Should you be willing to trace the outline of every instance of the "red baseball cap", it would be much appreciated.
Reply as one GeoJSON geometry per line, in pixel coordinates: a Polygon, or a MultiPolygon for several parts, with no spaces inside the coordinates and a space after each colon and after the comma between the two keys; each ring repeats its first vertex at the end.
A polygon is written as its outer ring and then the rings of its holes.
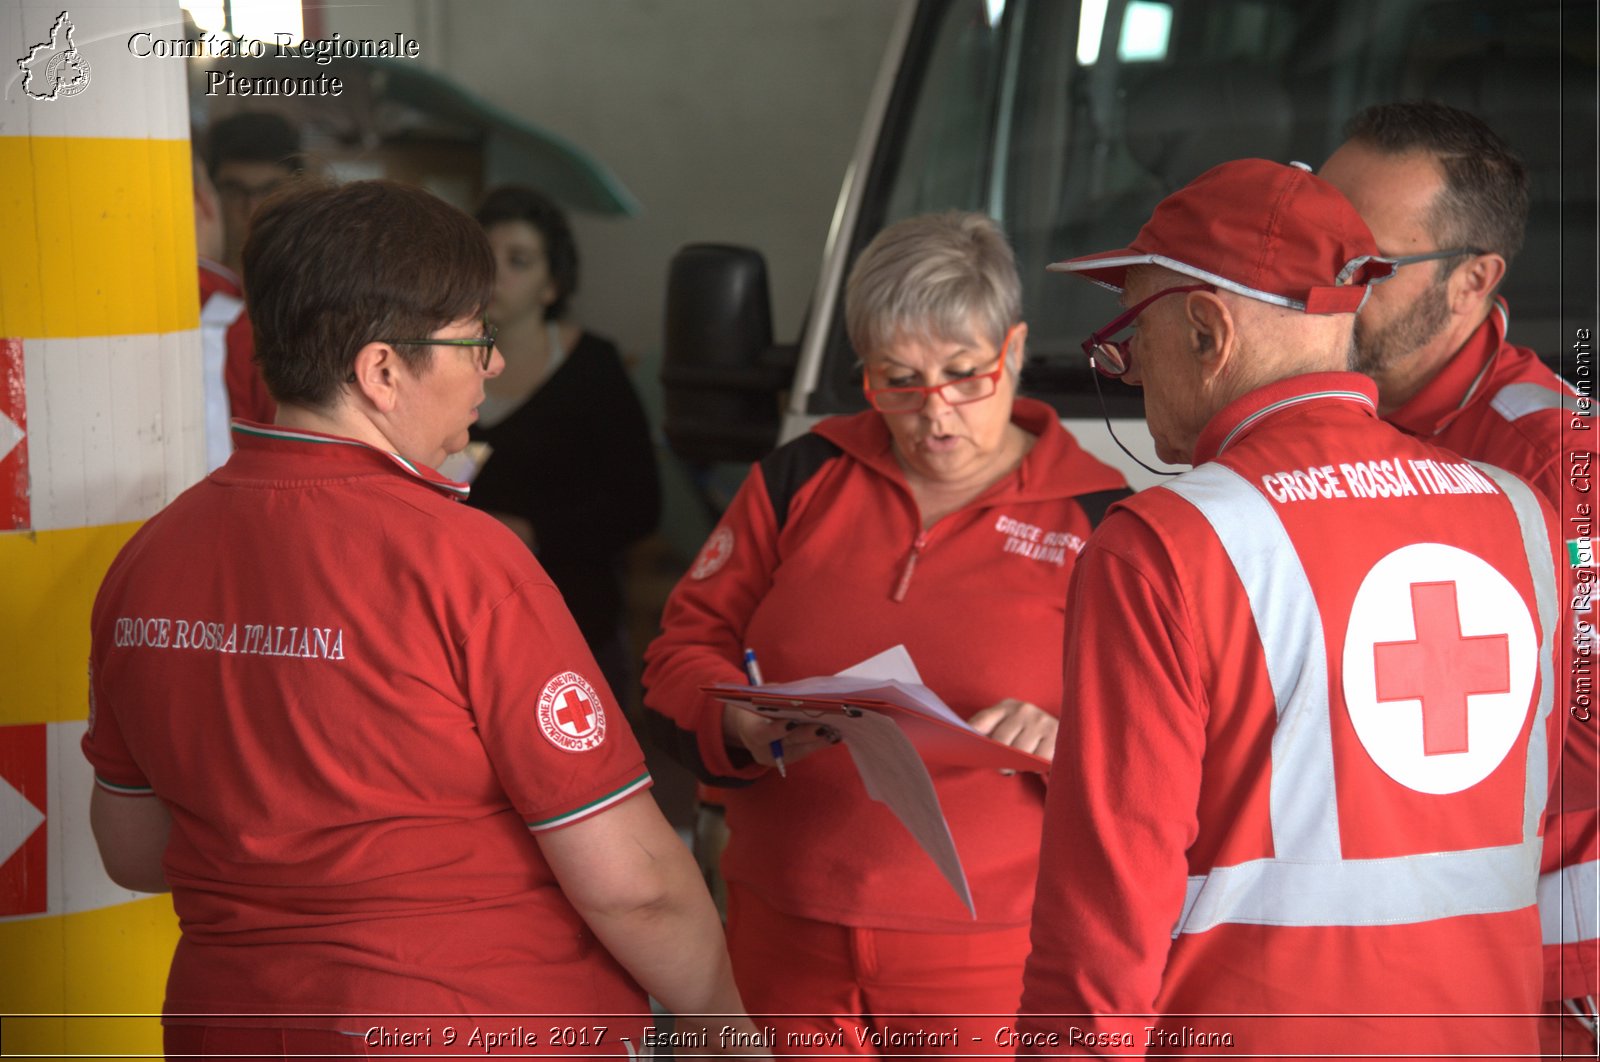
{"type": "Polygon", "coordinates": [[[1299,164],[1285,165],[1261,159],[1245,159],[1217,165],[1162,201],[1129,247],[1056,262],[1048,270],[1076,273],[1121,292],[1128,266],[1154,264],[1251,298],[1315,314],[1354,313],[1363,304],[1370,283],[1389,277],[1395,267],[1381,256],[1370,230],[1343,193],[1299,164]]]}

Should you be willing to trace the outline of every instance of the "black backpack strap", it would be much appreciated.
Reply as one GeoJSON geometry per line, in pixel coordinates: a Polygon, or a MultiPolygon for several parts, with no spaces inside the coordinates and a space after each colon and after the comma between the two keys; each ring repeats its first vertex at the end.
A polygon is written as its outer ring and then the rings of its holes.
{"type": "Polygon", "coordinates": [[[1098,527],[1109,507],[1117,501],[1132,496],[1133,491],[1127,488],[1116,488],[1077,496],[1074,500],[1078,502],[1088,518],[1091,529],[1098,527]]]}
{"type": "MultiPolygon", "coordinates": [[[[664,751],[673,759],[692,772],[700,782],[724,788],[741,788],[752,784],[756,780],[715,775],[702,759],[696,732],[681,728],[670,717],[648,708],[644,713],[644,729],[656,746],[664,751]]],[[[746,749],[728,747],[729,760],[737,767],[747,767],[756,762],[746,749]]]]}
{"type": "Polygon", "coordinates": [[[824,465],[842,452],[840,446],[813,432],[808,432],[773,451],[759,462],[766,490],[774,512],[777,528],[781,531],[786,523],[792,498],[824,465]]]}
{"type": "MultiPolygon", "coordinates": [[[[842,452],[837,445],[814,433],[807,433],[767,454],[759,463],[765,487],[775,515],[777,528],[781,531],[787,521],[791,501],[796,494],[824,465],[842,452]]],[[[753,780],[719,776],[711,772],[701,758],[696,733],[690,730],[679,728],[674,720],[656,711],[648,710],[644,713],[645,729],[655,743],[678,762],[691,770],[701,782],[726,788],[738,788],[752,784],[753,780]]],[[[730,748],[728,754],[735,766],[744,767],[755,762],[746,750],[730,748]]]]}

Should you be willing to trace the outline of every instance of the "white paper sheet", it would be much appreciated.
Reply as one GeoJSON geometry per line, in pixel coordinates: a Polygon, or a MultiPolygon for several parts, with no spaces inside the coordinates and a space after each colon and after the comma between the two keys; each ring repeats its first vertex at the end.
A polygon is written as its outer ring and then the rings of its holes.
{"type": "Polygon", "coordinates": [[[763,696],[858,696],[865,699],[886,701],[976,733],[964,719],[958,715],[935,693],[923,684],[909,653],[903,645],[897,645],[832,676],[821,676],[785,683],[774,683],[761,686],[760,691],[763,696]]]}
{"type": "MultiPolygon", "coordinates": [[[[840,734],[870,798],[886,805],[928,855],[975,919],[976,913],[963,867],[926,766],[905,732],[890,718],[877,712],[830,713],[822,721],[811,711],[763,705],[758,709],[746,702],[729,699],[731,703],[769,718],[791,719],[814,725],[821,722],[840,734]]],[[[898,645],[835,675],[759,687],[763,697],[813,694],[835,696],[855,694],[877,700],[887,700],[966,726],[933,692],[922,685],[914,663],[904,645],[898,645]]]]}

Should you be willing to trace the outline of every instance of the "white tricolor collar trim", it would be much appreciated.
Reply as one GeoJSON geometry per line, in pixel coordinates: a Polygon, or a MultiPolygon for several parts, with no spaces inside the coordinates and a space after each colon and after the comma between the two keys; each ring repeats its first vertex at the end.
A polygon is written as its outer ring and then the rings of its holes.
{"type": "Polygon", "coordinates": [[[234,420],[231,427],[234,432],[259,437],[317,444],[350,446],[383,455],[391,460],[413,477],[430,486],[463,499],[469,495],[470,487],[466,484],[447,479],[432,469],[414,463],[394,452],[381,449],[360,441],[337,436],[273,426],[267,427],[234,420]]]}

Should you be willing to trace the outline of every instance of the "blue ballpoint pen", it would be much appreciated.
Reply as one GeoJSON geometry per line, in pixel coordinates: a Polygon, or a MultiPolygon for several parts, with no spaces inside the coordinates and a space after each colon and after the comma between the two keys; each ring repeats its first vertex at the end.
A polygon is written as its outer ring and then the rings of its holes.
{"type": "MultiPolygon", "coordinates": [[[[750,648],[745,648],[743,656],[743,660],[749,684],[753,687],[763,685],[761,673],[754,650],[750,648]]],[[[770,751],[781,778],[786,776],[786,767],[784,762],[782,739],[770,742],[770,751]]]]}

